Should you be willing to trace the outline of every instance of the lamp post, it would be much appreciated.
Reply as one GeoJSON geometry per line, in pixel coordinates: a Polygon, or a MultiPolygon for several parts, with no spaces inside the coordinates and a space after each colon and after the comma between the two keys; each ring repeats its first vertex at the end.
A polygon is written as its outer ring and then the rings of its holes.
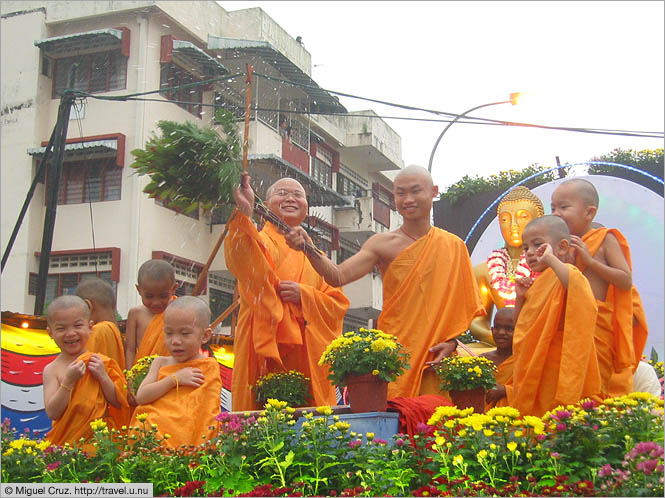
{"type": "Polygon", "coordinates": [[[432,168],[433,158],[436,150],[440,141],[448,129],[461,118],[474,111],[482,108],[496,105],[510,103],[513,105],[517,105],[521,93],[511,93],[509,100],[502,101],[489,103],[474,107],[468,110],[463,113],[458,115],[446,126],[437,139],[432,150],[429,161],[428,170],[431,174],[432,168]]]}

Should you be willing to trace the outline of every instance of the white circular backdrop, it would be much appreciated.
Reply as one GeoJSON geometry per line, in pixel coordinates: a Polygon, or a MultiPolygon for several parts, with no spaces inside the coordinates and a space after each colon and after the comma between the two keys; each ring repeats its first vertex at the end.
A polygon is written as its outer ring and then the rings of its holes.
{"type": "MultiPolygon", "coordinates": [[[[664,269],[664,220],[663,197],[640,185],[623,179],[601,175],[580,176],[591,181],[599,192],[600,200],[599,209],[595,221],[609,228],[616,228],[622,232],[630,244],[633,269],[633,282],[641,296],[647,317],[649,334],[644,353],[648,357],[653,346],[662,361],[664,346],[664,317],[663,302],[665,278],[664,269]]],[[[496,215],[492,221],[480,237],[471,255],[472,263],[476,265],[484,261],[492,250],[504,246],[496,215]]],[[[543,202],[546,214],[551,214],[550,204],[551,194],[559,184],[569,178],[564,178],[536,187],[533,191],[543,202]]]]}

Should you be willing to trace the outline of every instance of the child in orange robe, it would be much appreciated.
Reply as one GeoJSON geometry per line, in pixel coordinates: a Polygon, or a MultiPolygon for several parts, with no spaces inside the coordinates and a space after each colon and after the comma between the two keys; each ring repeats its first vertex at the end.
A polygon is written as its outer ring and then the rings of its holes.
{"type": "Polygon", "coordinates": [[[494,342],[497,346],[496,350],[487,352],[480,355],[493,361],[497,369],[495,373],[496,386],[487,392],[486,397],[486,410],[496,406],[506,406],[507,391],[513,387],[505,385],[510,382],[512,378],[514,361],[513,355],[514,311],[514,307],[505,307],[497,310],[493,320],[493,325],[491,329],[494,342]]]}
{"type": "MultiPolygon", "coordinates": [[[[91,333],[90,309],[80,297],[68,295],[58,297],[52,301],[47,310],[47,331],[61,350],[57,358],[45,367],[43,374],[45,407],[47,415],[53,420],[53,428],[45,437],[55,445],[76,444],[82,438],[89,441],[94,433],[89,423],[97,419],[102,419],[107,423],[107,427],[119,429],[129,421],[129,407],[126,400],[126,382],[121,369],[114,360],[102,354],[86,352],[86,345],[91,333]]],[[[91,451],[93,447],[84,444],[84,449],[91,451]]]]}
{"type": "Polygon", "coordinates": [[[166,445],[173,447],[184,445],[199,445],[215,436],[217,432],[216,416],[220,413],[220,398],[222,383],[219,366],[215,359],[201,355],[201,345],[208,341],[212,333],[210,326],[211,313],[206,303],[198,297],[184,296],[173,301],[164,312],[164,341],[170,356],[159,356],[153,362],[136,395],[137,406],[132,419],[133,427],[142,423],[142,413],[147,415],[144,421],[148,427],[155,424],[166,445]]]}
{"type": "Polygon", "coordinates": [[[527,263],[535,272],[542,272],[535,281],[529,277],[516,280],[516,322],[513,343],[514,366],[513,375],[513,394],[509,393],[508,404],[518,409],[522,415],[540,416],[560,405],[574,404],[587,397],[599,400],[600,388],[600,378],[593,334],[597,312],[596,304],[589,282],[575,266],[565,263],[570,247],[570,233],[564,221],[557,217],[549,215],[532,220],[523,231],[523,242],[527,263]]]}

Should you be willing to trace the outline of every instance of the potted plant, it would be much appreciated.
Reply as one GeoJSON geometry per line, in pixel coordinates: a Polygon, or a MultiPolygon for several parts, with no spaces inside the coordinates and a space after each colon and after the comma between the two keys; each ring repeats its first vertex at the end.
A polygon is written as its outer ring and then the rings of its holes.
{"type": "Polygon", "coordinates": [[[327,364],[331,373],[327,376],[335,385],[347,387],[351,411],[355,413],[373,411],[387,411],[387,383],[395,380],[409,366],[408,361],[409,355],[397,341],[396,337],[379,330],[361,328],[357,331],[347,332],[330,343],[319,360],[319,365],[327,364]]]}
{"type": "Polygon", "coordinates": [[[472,407],[476,413],[483,413],[485,408],[485,390],[491,388],[496,384],[494,374],[496,368],[493,362],[485,357],[477,356],[459,356],[455,355],[444,359],[434,367],[441,381],[440,388],[449,392],[452,400],[460,409],[472,407]]]}
{"type": "Polygon", "coordinates": [[[274,399],[286,402],[293,407],[306,406],[310,397],[309,388],[309,379],[302,373],[295,370],[287,372],[278,372],[270,373],[259,378],[252,388],[255,394],[256,401],[262,406],[270,399],[274,399]]]}

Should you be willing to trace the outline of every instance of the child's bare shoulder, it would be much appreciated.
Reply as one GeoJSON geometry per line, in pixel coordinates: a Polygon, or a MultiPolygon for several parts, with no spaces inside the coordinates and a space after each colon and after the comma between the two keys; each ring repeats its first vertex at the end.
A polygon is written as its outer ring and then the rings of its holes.
{"type": "Polygon", "coordinates": [[[67,363],[64,358],[60,355],[58,355],[55,360],[54,360],[45,366],[42,374],[42,378],[46,379],[54,377],[59,380],[63,375],[63,373],[67,366],[67,363]]]}
{"type": "Polygon", "coordinates": [[[145,316],[153,316],[149,309],[145,306],[143,304],[130,308],[128,315],[128,319],[138,319],[145,316]]]}

